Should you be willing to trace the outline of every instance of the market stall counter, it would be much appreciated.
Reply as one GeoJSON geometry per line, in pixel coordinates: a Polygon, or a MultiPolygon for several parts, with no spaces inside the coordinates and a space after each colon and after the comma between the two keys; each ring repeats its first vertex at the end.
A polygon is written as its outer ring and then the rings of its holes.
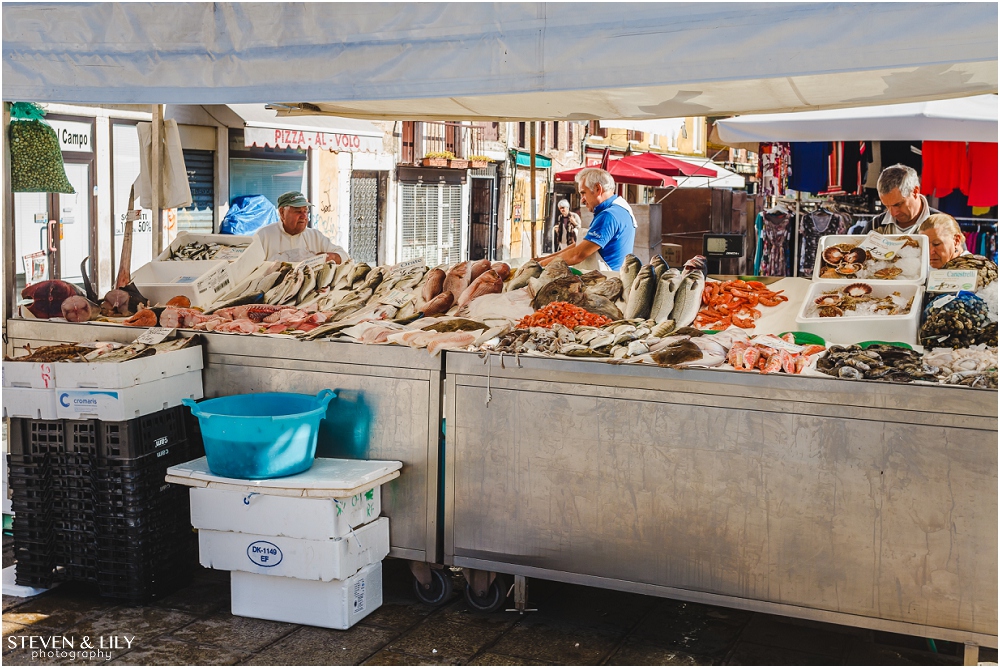
{"type": "Polygon", "coordinates": [[[987,646],[997,646],[997,395],[990,390],[703,369],[674,369],[642,365],[449,351],[446,361],[445,563],[456,566],[588,585],[987,646]]]}
{"type": "MultiPolygon", "coordinates": [[[[440,405],[443,359],[406,347],[380,347],[376,356],[369,347],[344,342],[319,341],[308,344],[286,338],[263,336],[246,337],[202,332],[207,357],[204,369],[204,396],[209,398],[251,392],[286,391],[315,393],[324,388],[337,389],[339,408],[336,421],[320,439],[336,451],[318,450],[318,455],[403,461],[403,476],[383,486],[383,513],[392,520],[390,556],[420,562],[441,562],[437,539],[438,525],[440,405]]],[[[28,343],[32,345],[88,341],[132,342],[140,331],[112,324],[79,324],[53,321],[12,319],[7,321],[8,353],[28,343]]],[[[181,331],[185,337],[195,332],[181,331]]]]}

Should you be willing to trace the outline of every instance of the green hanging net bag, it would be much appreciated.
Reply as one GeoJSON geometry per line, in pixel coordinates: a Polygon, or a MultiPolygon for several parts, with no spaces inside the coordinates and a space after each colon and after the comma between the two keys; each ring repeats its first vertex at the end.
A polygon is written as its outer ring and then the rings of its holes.
{"type": "Polygon", "coordinates": [[[12,192],[45,192],[73,194],[75,192],[66,175],[61,151],[55,130],[43,120],[44,112],[40,106],[32,103],[16,102],[11,106],[10,125],[11,180],[12,192]]]}

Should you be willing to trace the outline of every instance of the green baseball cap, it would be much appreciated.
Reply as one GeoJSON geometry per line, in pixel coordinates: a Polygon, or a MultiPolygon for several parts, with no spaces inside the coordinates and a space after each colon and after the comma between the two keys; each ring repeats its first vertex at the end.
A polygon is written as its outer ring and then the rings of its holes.
{"type": "Polygon", "coordinates": [[[295,191],[291,191],[281,194],[277,201],[277,208],[288,207],[303,207],[312,206],[301,192],[295,191]]]}

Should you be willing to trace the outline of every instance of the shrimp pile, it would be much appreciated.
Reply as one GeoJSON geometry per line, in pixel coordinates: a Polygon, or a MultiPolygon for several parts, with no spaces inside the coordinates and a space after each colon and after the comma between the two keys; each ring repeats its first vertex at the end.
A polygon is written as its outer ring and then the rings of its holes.
{"type": "Polygon", "coordinates": [[[776,345],[783,342],[794,345],[794,336],[790,333],[782,336],[780,341],[773,337],[763,337],[746,341],[739,340],[734,342],[727,355],[727,362],[736,370],[741,371],[758,370],[764,374],[782,371],[789,374],[799,374],[809,365],[811,357],[827,349],[821,345],[807,345],[797,349],[790,349],[776,345]]]}
{"type": "Polygon", "coordinates": [[[571,329],[581,325],[596,327],[600,327],[612,322],[607,317],[592,313],[580,307],[564,302],[553,302],[535,312],[521,319],[516,328],[523,329],[534,327],[550,328],[557,323],[563,325],[571,329]]]}
{"type": "Polygon", "coordinates": [[[761,317],[761,312],[756,306],[776,306],[789,300],[781,291],[772,291],[759,281],[732,280],[723,282],[706,282],[702,297],[703,308],[699,311],[694,324],[695,328],[723,330],[732,325],[745,329],[755,328],[755,320],[761,317]]]}

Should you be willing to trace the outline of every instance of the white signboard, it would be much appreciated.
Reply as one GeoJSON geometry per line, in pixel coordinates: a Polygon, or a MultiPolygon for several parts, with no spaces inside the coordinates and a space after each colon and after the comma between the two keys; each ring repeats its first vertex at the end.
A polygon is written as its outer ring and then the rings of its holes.
{"type": "Polygon", "coordinates": [[[340,152],[378,153],[382,147],[382,138],[346,134],[280,129],[257,128],[247,127],[244,131],[244,143],[247,147],[251,146],[302,149],[312,148],[340,152]]]}
{"type": "Polygon", "coordinates": [[[51,120],[45,119],[55,130],[62,151],[93,153],[93,148],[92,124],[72,121],[51,120]]]}

